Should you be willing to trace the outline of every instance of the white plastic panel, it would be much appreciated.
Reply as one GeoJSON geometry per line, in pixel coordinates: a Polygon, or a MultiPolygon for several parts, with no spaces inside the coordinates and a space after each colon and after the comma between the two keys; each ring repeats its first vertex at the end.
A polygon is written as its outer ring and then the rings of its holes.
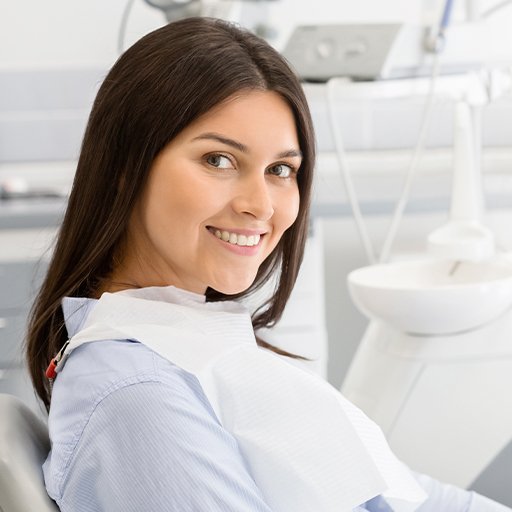
{"type": "Polygon", "coordinates": [[[408,399],[393,429],[387,437],[396,455],[416,470],[463,487],[468,486],[511,439],[512,425],[512,358],[472,360],[427,365],[409,394],[408,399]]]}

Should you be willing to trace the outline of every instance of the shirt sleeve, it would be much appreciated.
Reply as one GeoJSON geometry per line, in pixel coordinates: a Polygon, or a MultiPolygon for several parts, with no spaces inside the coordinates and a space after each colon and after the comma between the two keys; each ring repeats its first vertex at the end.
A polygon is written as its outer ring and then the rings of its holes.
{"type": "MultiPolygon", "coordinates": [[[[442,483],[437,480],[426,475],[413,473],[418,482],[426,492],[428,496],[427,500],[418,508],[416,512],[512,512],[512,509],[509,508],[474,492],[463,489],[453,485],[442,483]]],[[[370,512],[393,512],[393,509],[388,505],[383,497],[379,496],[366,503],[366,509],[370,512]]]]}
{"type": "Polygon", "coordinates": [[[92,414],[72,457],[63,486],[59,506],[62,512],[87,512],[106,510],[110,512],[160,512],[165,511],[188,512],[271,512],[250,474],[235,440],[219,423],[211,410],[183,380],[177,379],[174,385],[158,382],[142,382],[117,389],[99,403],[92,414]]]}
{"type": "Polygon", "coordinates": [[[511,509],[485,497],[473,491],[465,490],[453,485],[442,483],[426,475],[420,474],[414,474],[418,481],[428,494],[428,499],[416,512],[512,512],[511,509]]]}

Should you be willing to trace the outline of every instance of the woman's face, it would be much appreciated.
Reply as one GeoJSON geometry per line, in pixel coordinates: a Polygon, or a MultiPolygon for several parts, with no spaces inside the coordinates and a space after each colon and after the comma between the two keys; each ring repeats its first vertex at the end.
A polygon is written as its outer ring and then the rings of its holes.
{"type": "Polygon", "coordinates": [[[146,187],[131,216],[125,253],[119,268],[114,270],[112,281],[135,283],[140,286],[159,286],[172,285],[198,293],[205,293],[207,286],[226,294],[238,293],[248,288],[253,282],[260,265],[276,246],[285,231],[295,221],[299,207],[299,193],[296,175],[302,161],[294,117],[286,102],[274,91],[251,91],[230,98],[193,122],[165,147],[152,164],[146,187]]]}

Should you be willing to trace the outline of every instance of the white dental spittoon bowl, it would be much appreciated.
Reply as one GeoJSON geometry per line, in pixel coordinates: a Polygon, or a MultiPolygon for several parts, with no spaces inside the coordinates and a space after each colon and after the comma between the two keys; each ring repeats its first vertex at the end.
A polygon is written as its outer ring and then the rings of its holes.
{"type": "Polygon", "coordinates": [[[407,333],[425,335],[441,335],[467,331],[484,325],[498,317],[512,306],[512,259],[501,258],[490,261],[482,262],[459,262],[455,268],[453,260],[431,260],[400,262],[374,265],[357,269],[348,275],[349,292],[357,308],[370,319],[380,320],[399,330],[407,333]]]}

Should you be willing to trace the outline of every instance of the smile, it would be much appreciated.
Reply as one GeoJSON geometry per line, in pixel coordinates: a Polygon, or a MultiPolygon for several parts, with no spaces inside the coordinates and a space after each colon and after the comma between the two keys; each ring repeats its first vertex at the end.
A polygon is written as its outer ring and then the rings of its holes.
{"type": "Polygon", "coordinates": [[[230,232],[224,230],[220,230],[215,228],[208,227],[208,230],[214,234],[218,238],[233,245],[244,247],[252,247],[258,245],[260,241],[261,235],[259,234],[252,235],[248,235],[230,232]]]}

